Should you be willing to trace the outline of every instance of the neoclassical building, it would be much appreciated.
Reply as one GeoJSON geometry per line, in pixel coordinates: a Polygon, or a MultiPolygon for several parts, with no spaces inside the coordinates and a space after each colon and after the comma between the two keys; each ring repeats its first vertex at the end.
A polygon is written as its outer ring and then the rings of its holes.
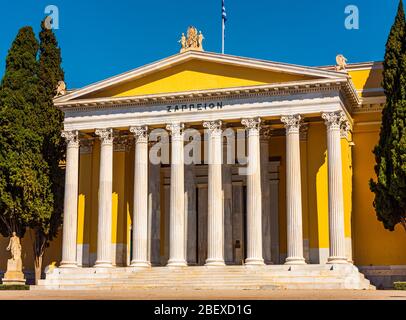
{"type": "Polygon", "coordinates": [[[102,288],[118,286],[187,286],[200,288],[222,286],[300,288],[372,288],[364,275],[377,286],[389,287],[392,281],[406,276],[406,234],[400,228],[393,232],[386,231],[376,218],[368,180],[375,177],[373,149],[378,140],[381,112],[385,97],[380,84],[383,64],[370,62],[346,65],[338,56],[338,66],[309,67],[207,52],[192,46],[175,55],[85,87],[55,97],[55,105],[65,113],[63,137],[67,140],[64,218],[60,236],[52,245],[46,256],[47,261],[57,261],[58,268],[49,269],[39,287],[58,288],[102,288]],[[191,153],[195,161],[188,163],[191,153]],[[201,279],[213,279],[210,284],[201,279]]]}

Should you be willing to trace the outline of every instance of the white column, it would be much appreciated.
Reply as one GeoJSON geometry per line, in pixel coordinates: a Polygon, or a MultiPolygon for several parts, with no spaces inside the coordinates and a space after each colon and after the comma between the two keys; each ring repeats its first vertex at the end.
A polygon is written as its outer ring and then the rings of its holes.
{"type": "Polygon", "coordinates": [[[248,154],[247,177],[247,256],[245,260],[246,265],[264,265],[262,246],[262,204],[261,181],[260,158],[260,118],[251,118],[249,119],[242,119],[241,123],[246,127],[248,139],[248,154]]]}
{"type": "Polygon", "coordinates": [[[79,140],[78,131],[63,131],[62,135],[67,141],[66,159],[65,182],[64,207],[62,251],[62,260],[59,267],[77,267],[76,255],[77,225],[78,195],[78,185],[79,163],[79,140]]]}
{"type": "Polygon", "coordinates": [[[339,112],[323,113],[322,117],[325,121],[327,128],[327,143],[328,165],[328,192],[329,214],[329,236],[330,252],[328,260],[328,263],[347,263],[344,227],[344,213],[343,190],[342,164],[341,149],[341,134],[340,132],[342,125],[348,123],[344,112],[338,111],[339,112]]]}
{"type": "Polygon", "coordinates": [[[112,267],[112,240],[112,192],[113,158],[113,128],[107,129],[96,129],[95,134],[99,136],[101,141],[100,162],[99,188],[98,199],[98,219],[97,242],[97,259],[95,263],[95,267],[112,267]]]}
{"type": "Polygon", "coordinates": [[[262,202],[262,222],[263,244],[263,256],[266,264],[272,264],[271,247],[271,199],[270,190],[269,167],[269,141],[271,133],[271,128],[267,127],[268,128],[262,128],[261,132],[260,145],[261,171],[261,180],[262,202]]]}
{"type": "Polygon", "coordinates": [[[208,121],[203,123],[203,127],[207,129],[209,142],[208,149],[209,162],[208,169],[208,247],[206,265],[209,266],[221,266],[225,265],[224,260],[224,228],[222,182],[222,121],[208,121]]]}
{"type": "Polygon", "coordinates": [[[134,133],[135,141],[135,153],[134,176],[134,193],[133,226],[133,251],[131,265],[133,267],[149,267],[150,263],[148,257],[148,126],[136,126],[134,127],[130,127],[130,132],[134,133]]]}
{"type": "Polygon", "coordinates": [[[185,219],[184,196],[184,135],[183,131],[184,127],[184,123],[173,123],[166,126],[167,130],[171,131],[171,173],[170,196],[170,221],[169,260],[167,265],[177,267],[187,266],[185,244],[185,219]]]}
{"type": "Polygon", "coordinates": [[[285,264],[305,264],[305,260],[303,256],[303,243],[302,210],[301,187],[300,149],[300,137],[299,132],[301,119],[301,115],[293,115],[289,116],[283,116],[280,120],[284,123],[286,130],[286,179],[287,219],[287,256],[285,264]]]}

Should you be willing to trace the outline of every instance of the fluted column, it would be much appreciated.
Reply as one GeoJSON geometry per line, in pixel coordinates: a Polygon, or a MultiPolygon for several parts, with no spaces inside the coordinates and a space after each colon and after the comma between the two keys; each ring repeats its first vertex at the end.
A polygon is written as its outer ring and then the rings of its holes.
{"type": "Polygon", "coordinates": [[[133,222],[133,250],[131,266],[136,267],[150,267],[150,262],[148,258],[148,126],[136,126],[134,127],[130,127],[130,132],[134,133],[135,141],[135,154],[134,177],[134,199],[133,222]]]}
{"type": "Polygon", "coordinates": [[[280,120],[284,123],[286,130],[286,179],[287,219],[287,256],[285,264],[305,264],[305,260],[303,256],[303,243],[302,210],[301,187],[300,149],[300,137],[299,132],[301,119],[301,115],[293,115],[289,116],[283,116],[280,120]]]}
{"type": "Polygon", "coordinates": [[[101,141],[100,162],[99,188],[98,199],[98,219],[97,242],[97,259],[95,263],[95,267],[112,267],[112,252],[111,250],[112,244],[111,240],[112,236],[112,193],[113,159],[113,128],[108,129],[96,129],[95,134],[99,136],[101,141]]]}
{"type": "Polygon", "coordinates": [[[220,266],[225,265],[224,260],[224,229],[222,179],[222,136],[221,121],[208,121],[203,123],[203,127],[208,130],[208,154],[209,158],[208,173],[208,251],[206,265],[211,266],[220,266]]]}
{"type": "Polygon", "coordinates": [[[269,141],[271,134],[271,127],[267,127],[262,129],[261,130],[260,147],[261,169],[261,181],[262,203],[262,230],[263,256],[266,264],[272,264],[271,247],[271,199],[270,190],[269,167],[269,141]]]}
{"type": "Polygon", "coordinates": [[[328,260],[328,263],[347,263],[344,226],[344,214],[343,191],[342,163],[341,150],[341,139],[340,132],[342,125],[348,123],[344,112],[340,111],[338,112],[323,113],[322,117],[325,121],[327,128],[327,143],[328,165],[328,192],[329,214],[329,236],[330,252],[328,260]]]}
{"type": "Polygon", "coordinates": [[[245,260],[246,265],[264,265],[262,246],[262,204],[261,181],[260,158],[260,118],[251,118],[249,119],[242,119],[241,123],[246,127],[248,140],[248,154],[247,177],[247,256],[245,260]]]}
{"type": "Polygon", "coordinates": [[[185,228],[184,189],[184,135],[183,131],[184,127],[184,123],[171,123],[173,124],[168,124],[166,128],[171,132],[171,172],[170,195],[170,222],[169,257],[168,266],[173,266],[178,267],[187,266],[185,244],[185,228]]]}
{"type": "Polygon", "coordinates": [[[67,140],[66,160],[65,183],[64,206],[62,254],[62,260],[59,266],[64,268],[73,267],[77,267],[76,254],[77,223],[78,201],[78,185],[79,163],[79,140],[78,131],[63,131],[62,136],[67,140]]]}

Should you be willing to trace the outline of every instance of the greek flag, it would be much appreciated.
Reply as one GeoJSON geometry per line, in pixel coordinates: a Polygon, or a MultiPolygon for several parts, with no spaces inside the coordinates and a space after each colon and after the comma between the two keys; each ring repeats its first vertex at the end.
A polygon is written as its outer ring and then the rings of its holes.
{"type": "Polygon", "coordinates": [[[222,0],[222,18],[224,21],[225,22],[227,21],[227,17],[225,5],[225,0],[222,0]]]}

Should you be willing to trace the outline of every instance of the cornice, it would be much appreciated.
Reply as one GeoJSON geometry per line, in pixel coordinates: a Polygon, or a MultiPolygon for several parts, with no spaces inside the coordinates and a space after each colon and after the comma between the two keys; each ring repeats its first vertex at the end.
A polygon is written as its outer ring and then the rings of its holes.
{"type": "Polygon", "coordinates": [[[138,106],[165,104],[171,104],[192,101],[198,99],[202,101],[223,98],[240,98],[256,96],[275,96],[327,91],[342,91],[351,108],[357,107],[361,101],[351,81],[346,78],[337,78],[335,79],[311,80],[253,86],[191,91],[175,93],[156,94],[150,95],[122,97],[100,98],[76,100],[65,102],[55,102],[55,105],[65,111],[69,110],[76,111],[80,111],[92,109],[97,109],[109,107],[138,106]]]}

